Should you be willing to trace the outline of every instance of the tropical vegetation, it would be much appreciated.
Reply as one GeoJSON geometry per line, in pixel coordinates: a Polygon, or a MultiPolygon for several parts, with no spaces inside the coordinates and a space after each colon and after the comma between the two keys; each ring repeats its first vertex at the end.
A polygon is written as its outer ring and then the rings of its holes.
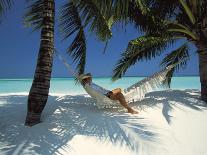
{"type": "MultiPolygon", "coordinates": [[[[204,0],[174,0],[170,1],[154,0],[106,0],[102,1],[94,0],[69,0],[64,3],[60,11],[59,26],[64,39],[73,38],[72,42],[67,49],[68,53],[77,65],[78,74],[84,73],[86,60],[87,42],[85,31],[89,31],[95,33],[99,40],[107,43],[112,36],[112,26],[118,23],[124,27],[128,24],[133,24],[135,28],[140,29],[145,32],[145,35],[141,36],[129,42],[127,49],[123,53],[114,70],[113,79],[115,80],[123,76],[129,67],[142,60],[150,60],[160,55],[177,41],[181,40],[184,41],[183,45],[168,54],[160,64],[165,67],[180,62],[177,66],[168,73],[165,81],[169,86],[175,70],[185,67],[190,57],[189,50],[192,44],[197,47],[196,53],[199,58],[199,66],[201,86],[201,96],[202,100],[207,101],[207,53],[206,49],[207,33],[207,2],[204,0]]],[[[56,20],[55,19],[56,12],[55,5],[55,0],[27,0],[28,6],[25,16],[25,23],[30,26],[35,30],[40,30],[40,45],[36,68],[32,85],[29,93],[28,102],[28,112],[25,124],[31,126],[40,122],[41,114],[46,104],[48,97],[53,62],[54,50],[54,32],[56,20]]],[[[11,6],[11,0],[0,0],[0,15],[3,15],[6,10],[11,6]]]]}
{"type": "MultiPolygon", "coordinates": [[[[165,58],[161,61],[161,66],[166,67],[170,65],[178,63],[178,65],[170,71],[168,73],[166,77],[165,83],[170,86],[171,79],[175,71],[185,67],[187,63],[193,55],[189,55],[193,45],[196,47],[195,53],[199,59],[199,68],[201,87],[201,99],[207,102],[207,1],[203,0],[174,0],[170,1],[154,0],[147,0],[142,2],[144,7],[146,11],[144,12],[150,22],[146,21],[146,24],[149,25],[145,30],[146,34],[130,41],[126,50],[122,53],[121,58],[118,62],[113,72],[113,79],[115,80],[123,76],[129,67],[140,61],[146,60],[150,60],[155,57],[159,56],[176,43],[180,41],[184,42],[181,46],[174,50],[169,52],[165,58]]],[[[128,16],[133,22],[135,26],[139,28],[141,18],[131,18],[132,14],[128,16]]]]}

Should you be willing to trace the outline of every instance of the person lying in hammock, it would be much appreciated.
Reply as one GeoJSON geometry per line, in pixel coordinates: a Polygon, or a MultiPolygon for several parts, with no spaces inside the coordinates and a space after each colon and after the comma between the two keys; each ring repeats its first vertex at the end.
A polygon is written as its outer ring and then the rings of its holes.
{"type": "Polygon", "coordinates": [[[92,75],[89,73],[85,74],[81,74],[79,77],[80,81],[82,84],[83,85],[89,84],[90,86],[91,87],[97,91],[98,92],[106,96],[112,100],[118,100],[122,106],[128,110],[128,113],[134,114],[138,114],[138,112],[130,107],[127,103],[124,96],[121,92],[121,89],[120,88],[116,88],[116,89],[109,91],[111,90],[107,90],[93,83],[92,82],[92,75]]]}

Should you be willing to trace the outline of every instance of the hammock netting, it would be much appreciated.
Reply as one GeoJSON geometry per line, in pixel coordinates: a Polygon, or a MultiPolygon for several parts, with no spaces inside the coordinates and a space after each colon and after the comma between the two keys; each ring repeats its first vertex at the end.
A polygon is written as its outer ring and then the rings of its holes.
{"type": "MultiPolygon", "coordinates": [[[[163,82],[168,71],[172,69],[173,66],[169,66],[163,70],[148,77],[143,79],[144,80],[139,81],[136,83],[123,90],[123,92],[122,92],[125,97],[125,98],[128,103],[133,103],[142,100],[145,96],[145,94],[151,91],[161,87],[167,87],[167,86],[163,84],[163,82]]],[[[89,85],[82,86],[86,91],[92,98],[96,99],[96,104],[98,107],[99,108],[104,108],[109,107],[109,108],[118,106],[121,105],[117,103],[117,101],[112,100],[106,96],[98,92],[89,85]]]]}

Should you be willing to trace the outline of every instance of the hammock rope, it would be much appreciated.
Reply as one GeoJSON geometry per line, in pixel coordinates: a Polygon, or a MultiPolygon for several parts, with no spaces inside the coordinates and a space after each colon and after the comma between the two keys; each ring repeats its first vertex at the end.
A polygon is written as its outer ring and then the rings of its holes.
{"type": "Polygon", "coordinates": [[[74,71],[72,67],[67,63],[66,59],[64,59],[60,53],[55,49],[54,52],[56,55],[63,63],[66,67],[70,73],[71,74],[78,79],[79,79],[78,73],[74,71]]]}

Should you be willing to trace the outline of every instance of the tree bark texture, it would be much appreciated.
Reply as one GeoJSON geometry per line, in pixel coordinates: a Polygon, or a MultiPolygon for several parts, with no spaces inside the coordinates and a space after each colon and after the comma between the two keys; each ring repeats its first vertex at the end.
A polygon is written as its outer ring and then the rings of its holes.
{"type": "Polygon", "coordinates": [[[43,25],[41,31],[41,38],[39,52],[33,82],[29,93],[28,100],[27,115],[25,123],[25,125],[30,126],[32,126],[39,123],[40,121],[41,114],[47,102],[49,92],[51,75],[53,63],[54,47],[54,28],[55,20],[54,22],[55,14],[55,5],[54,0],[45,0],[44,4],[43,19],[43,25]]]}

